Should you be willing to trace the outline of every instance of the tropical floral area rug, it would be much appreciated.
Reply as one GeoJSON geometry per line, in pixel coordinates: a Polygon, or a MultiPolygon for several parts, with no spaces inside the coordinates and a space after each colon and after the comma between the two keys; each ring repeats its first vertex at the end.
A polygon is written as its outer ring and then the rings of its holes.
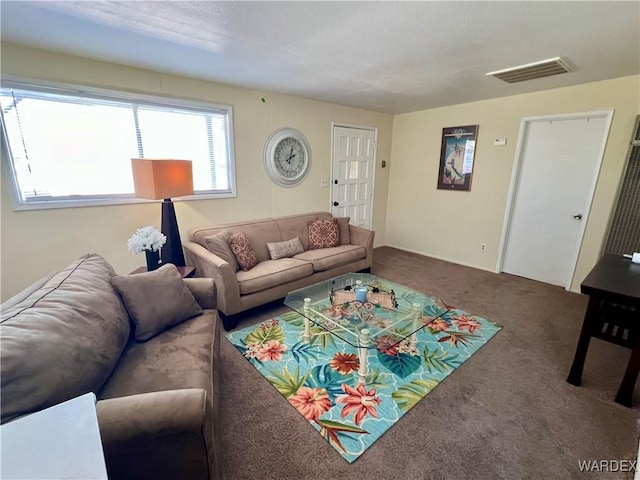
{"type": "Polygon", "coordinates": [[[417,334],[417,342],[414,348],[406,341],[397,344],[389,336],[375,339],[375,348],[369,350],[367,379],[363,385],[359,382],[357,372],[359,365],[357,349],[320,327],[312,326],[310,344],[303,341],[304,324],[303,317],[294,312],[288,313],[254,326],[228,333],[227,338],[240,352],[335,449],[351,464],[386,431],[441,382],[492,338],[502,327],[483,318],[450,307],[449,311],[439,318],[423,317],[425,325],[417,334]]]}

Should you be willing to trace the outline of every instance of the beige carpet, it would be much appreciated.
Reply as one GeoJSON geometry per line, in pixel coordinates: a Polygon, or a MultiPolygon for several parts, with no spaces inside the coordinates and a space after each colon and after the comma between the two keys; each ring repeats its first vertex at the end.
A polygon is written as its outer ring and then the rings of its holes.
{"type": "MultiPolygon", "coordinates": [[[[335,455],[334,451],[226,339],[222,339],[222,378],[220,406],[223,479],[409,479],[532,479],[633,478],[633,473],[580,473],[579,460],[635,460],[638,451],[637,420],[640,407],[640,388],[636,388],[632,410],[612,402],[631,351],[593,338],[584,368],[583,387],[575,387],[565,382],[570,367],[588,298],[553,286],[505,274],[498,275],[381,246],[375,250],[372,273],[438,297],[458,307],[504,325],[502,332],[457,370],[408,413],[352,465],[335,455]]],[[[287,311],[284,306],[271,306],[240,322],[238,329],[287,311]]]]}

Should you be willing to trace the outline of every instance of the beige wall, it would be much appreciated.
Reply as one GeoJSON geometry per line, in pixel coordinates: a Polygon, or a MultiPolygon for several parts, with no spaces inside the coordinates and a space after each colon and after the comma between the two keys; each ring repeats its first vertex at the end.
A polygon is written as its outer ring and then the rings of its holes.
{"type": "Polygon", "coordinates": [[[495,271],[521,117],[615,109],[613,121],[571,289],[577,291],[581,282],[598,259],[606,234],[622,173],[635,116],[640,111],[640,76],[632,76],[582,85],[398,115],[394,119],[387,214],[386,244],[486,270],[495,271]],[[479,124],[471,192],[454,192],[436,189],[442,127],[479,124]],[[493,147],[492,139],[507,136],[507,147],[493,147]],[[487,243],[487,252],[481,252],[479,245],[487,243]]]}
{"type": "MultiPolygon", "coordinates": [[[[378,128],[378,142],[373,229],[377,232],[376,245],[384,244],[389,167],[381,170],[379,161],[390,159],[392,116],[325,103],[186,78],[2,43],[1,74],[139,92],[148,94],[174,96],[229,105],[233,105],[235,151],[238,198],[176,202],[176,211],[183,240],[191,227],[330,209],[330,188],[320,188],[320,178],[330,178],[331,160],[331,122],[340,122],[378,128]],[[288,189],[275,186],[267,177],[263,164],[263,150],[266,139],[274,129],[285,126],[298,127],[309,140],[312,150],[312,166],[309,176],[300,186],[288,189]]],[[[4,300],[50,271],[65,265],[86,252],[98,252],[114,265],[116,271],[125,273],[145,263],[143,256],[131,256],[125,243],[137,227],[151,224],[160,225],[160,205],[156,203],[14,212],[7,185],[6,170],[3,165],[2,173],[1,222],[1,295],[4,300]]]]}
{"type": "MultiPolygon", "coordinates": [[[[386,244],[490,271],[495,269],[520,119],[527,116],[579,112],[615,108],[615,114],[573,284],[574,290],[598,258],[621,176],[635,114],[640,110],[640,77],[636,76],[395,116],[197,80],[2,43],[1,74],[209,101],[233,106],[237,185],[238,198],[177,202],[176,209],[183,239],[190,227],[282,215],[330,208],[330,189],[320,187],[320,177],[330,178],[331,121],[379,128],[373,227],[376,231],[376,245],[386,244]],[[266,175],[262,162],[264,143],[274,128],[291,125],[304,131],[313,149],[312,171],[302,185],[288,190],[274,185],[266,175]],[[471,193],[436,190],[441,129],[446,126],[480,124],[471,193]],[[505,136],[509,139],[507,147],[492,147],[492,138],[505,136]],[[489,247],[484,254],[478,249],[482,241],[489,247]],[[381,160],[387,160],[390,168],[380,169],[381,160]]],[[[127,272],[144,263],[143,257],[129,255],[125,242],[138,226],[160,223],[160,208],[157,203],[13,212],[3,164],[0,227],[1,296],[4,300],[47,272],[59,268],[86,252],[99,252],[120,272],[127,272]]]]}

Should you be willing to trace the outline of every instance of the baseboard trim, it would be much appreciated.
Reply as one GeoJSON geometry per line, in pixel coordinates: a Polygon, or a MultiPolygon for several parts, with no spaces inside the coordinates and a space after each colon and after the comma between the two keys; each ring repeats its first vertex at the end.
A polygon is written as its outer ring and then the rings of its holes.
{"type": "Polygon", "coordinates": [[[468,263],[432,254],[390,244],[385,244],[375,248],[378,248],[384,246],[390,247],[410,253],[412,253],[439,260],[445,261],[451,263],[494,273],[501,273],[492,269],[486,268],[481,266],[468,263]]]}
{"type": "MultiPolygon", "coordinates": [[[[419,251],[389,244],[385,244],[374,248],[384,247],[388,247],[393,248],[410,253],[412,253],[439,260],[440,260],[459,265],[477,269],[497,274],[503,273],[498,271],[467,263],[435,255],[429,254],[419,251]]],[[[569,288],[559,286],[568,292],[577,294],[582,295],[579,289],[569,288]]],[[[528,279],[535,282],[538,280],[528,279]]]]}

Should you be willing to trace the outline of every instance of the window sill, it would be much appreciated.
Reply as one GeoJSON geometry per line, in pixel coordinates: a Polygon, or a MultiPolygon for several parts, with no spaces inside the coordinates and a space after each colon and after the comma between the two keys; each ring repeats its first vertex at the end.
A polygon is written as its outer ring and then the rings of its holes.
{"type": "MultiPolygon", "coordinates": [[[[21,204],[14,200],[13,211],[25,211],[55,209],[107,206],[129,204],[133,204],[154,203],[161,202],[161,200],[154,200],[142,199],[131,197],[126,197],[122,198],[112,198],[104,199],[52,201],[33,202],[21,204]]],[[[177,198],[172,199],[175,202],[229,198],[234,198],[238,196],[235,192],[229,192],[225,193],[213,194],[209,193],[177,198]]]]}

